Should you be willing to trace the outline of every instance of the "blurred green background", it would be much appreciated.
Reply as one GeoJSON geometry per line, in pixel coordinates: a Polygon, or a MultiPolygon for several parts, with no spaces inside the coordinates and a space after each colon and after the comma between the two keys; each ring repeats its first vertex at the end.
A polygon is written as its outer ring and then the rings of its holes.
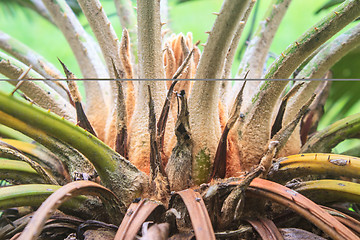
{"type": "MultiPolygon", "coordinates": [[[[0,30],[16,38],[29,46],[42,55],[60,69],[62,68],[56,58],[61,59],[77,77],[81,77],[81,73],[71,50],[61,32],[53,25],[29,9],[18,7],[11,1],[0,0],[0,30]],[[4,2],[11,3],[5,6],[4,2]]],[[[212,12],[218,12],[223,1],[219,0],[168,0],[169,6],[169,18],[166,27],[175,33],[182,33],[192,32],[194,41],[201,40],[202,44],[206,42],[207,35],[204,31],[210,31],[215,18],[212,12]]],[[[332,10],[335,6],[323,10],[316,14],[321,7],[330,2],[338,2],[342,0],[293,0],[281,24],[271,47],[270,51],[276,55],[280,54],[287,46],[293,42],[304,32],[332,10]]],[[[354,113],[359,112],[360,104],[358,93],[360,89],[360,81],[350,82],[333,82],[329,99],[325,106],[325,117],[320,121],[319,130],[337,120],[354,113]]],[[[360,49],[357,49],[343,59],[333,67],[333,78],[347,78],[360,79],[360,49]]],[[[109,17],[119,37],[122,31],[119,20],[116,16],[113,0],[101,0],[105,10],[109,17]]],[[[255,28],[268,7],[270,0],[258,0],[258,11],[255,21],[255,28]]],[[[341,152],[354,146],[360,146],[360,140],[350,140],[336,148],[335,152],[341,152]]],[[[250,20],[239,43],[243,46],[250,28],[250,20]]],[[[79,18],[90,34],[91,32],[83,15],[79,13],[79,18]]],[[[238,56],[233,65],[233,73],[235,73],[240,60],[238,56]]],[[[343,31],[360,22],[354,22],[343,31]]],[[[0,83],[0,87],[4,89],[5,85],[0,83]]],[[[252,12],[250,19],[254,17],[252,12]]]]}
{"type": "MultiPolygon", "coordinates": [[[[57,60],[58,56],[79,77],[81,77],[80,71],[73,55],[65,39],[61,33],[57,28],[34,12],[28,9],[17,7],[13,4],[0,4],[0,30],[12,36],[25,43],[43,56],[59,68],[61,67],[57,60]]],[[[201,40],[202,44],[206,42],[207,35],[204,31],[210,31],[215,18],[212,12],[218,12],[223,0],[168,0],[169,6],[169,19],[166,27],[171,29],[173,33],[188,32],[192,32],[194,37],[194,41],[201,40]]],[[[333,0],[293,0],[290,5],[289,9],[281,24],[271,47],[271,51],[276,55],[280,54],[287,46],[293,42],[304,32],[335,7],[332,7],[324,10],[317,14],[314,13],[328,2],[333,0]]],[[[115,8],[112,0],[101,0],[105,10],[109,17],[119,37],[122,31],[119,20],[115,14],[115,8]]],[[[336,78],[360,78],[360,68],[341,70],[342,74],[336,73],[336,78]],[[356,69],[357,73],[352,72],[356,69]]],[[[257,26],[269,4],[270,0],[257,0],[259,10],[256,16],[255,28],[257,26]]],[[[245,31],[241,40],[240,47],[244,44],[250,28],[250,22],[246,26],[245,31]]],[[[86,24],[86,18],[80,13],[79,18],[84,27],[86,24]]],[[[233,73],[238,68],[239,58],[234,64],[233,73]]],[[[0,0],[4,2],[17,2],[13,0],[0,0]]],[[[87,25],[86,29],[91,33],[90,29],[87,25]]],[[[358,65],[355,61],[350,61],[355,65],[358,65]]]]}

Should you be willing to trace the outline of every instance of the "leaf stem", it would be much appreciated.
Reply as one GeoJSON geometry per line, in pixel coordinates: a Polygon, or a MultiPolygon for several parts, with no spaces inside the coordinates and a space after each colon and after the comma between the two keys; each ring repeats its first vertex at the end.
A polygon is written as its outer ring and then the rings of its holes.
{"type": "Polygon", "coordinates": [[[221,78],[222,73],[224,65],[226,55],[228,51],[235,32],[238,25],[245,12],[250,0],[225,0],[223,4],[219,14],[214,24],[200,60],[195,78],[198,79],[216,79],[221,78]]]}
{"type": "Polygon", "coordinates": [[[319,22],[309,29],[284,51],[273,63],[266,72],[265,77],[267,79],[287,79],[305,59],[310,56],[312,52],[318,48],[335,34],[360,15],[360,0],[346,0],[346,1],[325,17],[319,22]]]}
{"type": "Polygon", "coordinates": [[[123,67],[121,63],[119,52],[120,45],[119,40],[112,25],[110,21],[106,15],[101,4],[99,0],[77,0],[83,12],[86,17],[91,28],[98,42],[105,60],[108,71],[111,78],[114,78],[115,76],[112,60],[113,60],[115,65],[118,70],[123,71],[123,67]]]}
{"type": "Polygon", "coordinates": [[[11,96],[7,96],[5,93],[0,93],[0,101],[1,103],[0,110],[19,120],[26,122],[27,125],[45,132],[50,136],[58,139],[72,146],[83,154],[89,159],[96,169],[104,185],[112,189],[115,193],[125,205],[129,204],[133,198],[137,197],[141,192],[145,177],[140,171],[129,162],[91,134],[54,114],[49,113],[40,108],[25,103],[11,96]]]}
{"type": "Polygon", "coordinates": [[[96,48],[98,47],[91,37],[87,34],[82,26],[71,9],[67,4],[65,0],[52,0],[54,1],[43,0],[44,4],[50,13],[54,21],[60,30],[61,30],[69,44],[76,58],[79,65],[84,78],[108,78],[109,76],[104,65],[99,56],[96,48]]]}
{"type": "Polygon", "coordinates": [[[357,25],[338,37],[324,48],[313,58],[311,60],[302,70],[302,71],[295,77],[299,79],[306,78],[314,79],[318,78],[322,78],[331,67],[338,61],[353,49],[360,45],[360,24],[357,25]]]}
{"type": "Polygon", "coordinates": [[[269,5],[268,9],[258,27],[248,46],[240,64],[238,72],[239,77],[243,79],[245,75],[249,70],[248,79],[257,79],[261,78],[263,74],[263,70],[267,55],[272,42],[275,35],[282,19],[287,11],[288,7],[292,0],[272,0],[269,5]]]}
{"type": "Polygon", "coordinates": [[[141,0],[137,0],[137,10],[138,32],[138,47],[139,69],[139,78],[144,79],[161,79],[165,78],[165,74],[163,64],[162,52],[161,45],[161,33],[160,10],[160,0],[153,0],[147,1],[141,0]]]}

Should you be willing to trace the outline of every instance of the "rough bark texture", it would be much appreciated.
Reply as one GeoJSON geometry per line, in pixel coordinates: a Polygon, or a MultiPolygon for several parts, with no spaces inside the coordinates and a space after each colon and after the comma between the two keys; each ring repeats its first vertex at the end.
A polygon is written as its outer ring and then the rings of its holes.
{"type": "Polygon", "coordinates": [[[189,122],[189,115],[186,96],[180,96],[181,100],[181,111],[178,117],[175,128],[175,133],[177,138],[177,142],[173,150],[165,170],[167,174],[169,181],[171,191],[179,191],[188,188],[192,185],[192,147],[193,145],[191,137],[189,122]]]}
{"type": "MultiPolygon", "coordinates": [[[[46,109],[49,109],[53,112],[71,121],[75,122],[75,117],[76,115],[74,107],[60,95],[50,87],[40,80],[35,82],[31,81],[24,81],[19,89],[24,93],[32,100],[34,101],[42,107],[46,109]]],[[[28,67],[15,59],[0,52],[0,73],[9,78],[10,79],[17,79],[26,71],[28,67]]],[[[31,70],[23,77],[26,79],[41,79],[41,77],[36,71],[31,70]]],[[[9,83],[15,86],[19,81],[9,81],[9,83]]]]}
{"type": "MultiPolygon", "coordinates": [[[[285,126],[289,123],[294,120],[299,110],[310,98],[315,91],[315,90],[322,81],[310,81],[303,85],[295,95],[289,99],[284,115],[283,122],[283,126],[285,126]]],[[[293,134],[289,138],[288,142],[280,153],[279,152],[280,156],[287,156],[299,153],[301,148],[300,129],[300,124],[298,124],[294,130],[293,134]]]]}
{"type": "Polygon", "coordinates": [[[189,117],[191,133],[194,145],[192,153],[193,159],[193,177],[196,184],[200,184],[208,180],[218,143],[221,133],[219,117],[219,108],[218,110],[219,98],[220,82],[216,81],[196,81],[192,88],[189,100],[189,117]]]}
{"type": "Polygon", "coordinates": [[[151,0],[147,1],[141,0],[137,0],[138,38],[139,77],[141,79],[161,79],[165,78],[164,69],[162,62],[161,35],[160,8],[160,0],[151,0]]]}
{"type": "MultiPolygon", "coordinates": [[[[136,94],[136,101],[133,115],[131,121],[129,129],[129,158],[132,163],[142,171],[148,174],[150,169],[150,137],[148,132],[149,120],[149,115],[148,102],[149,96],[148,89],[148,85],[150,86],[152,95],[154,102],[154,106],[156,118],[159,118],[166,96],[166,85],[164,81],[142,81],[138,82],[138,86],[136,94]]],[[[174,124],[167,124],[166,134],[172,134],[174,124]]],[[[166,145],[164,149],[168,149],[166,145]]],[[[168,121],[171,123],[172,119],[168,121]]]]}
{"type": "Polygon", "coordinates": [[[263,155],[270,137],[272,122],[273,112],[279,97],[288,82],[289,81],[266,81],[261,85],[260,90],[253,98],[250,112],[246,115],[244,124],[239,126],[236,130],[238,135],[239,142],[238,142],[240,151],[239,154],[239,169],[234,173],[241,171],[249,171],[251,168],[259,163],[262,155],[263,155]]]}

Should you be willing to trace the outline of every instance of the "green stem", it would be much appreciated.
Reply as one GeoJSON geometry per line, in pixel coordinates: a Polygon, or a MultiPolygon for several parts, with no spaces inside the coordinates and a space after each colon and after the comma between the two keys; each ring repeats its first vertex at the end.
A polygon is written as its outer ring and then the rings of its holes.
{"type": "Polygon", "coordinates": [[[38,173],[31,167],[26,162],[14,160],[9,160],[4,158],[0,158],[0,174],[2,179],[6,179],[8,181],[12,183],[15,182],[16,184],[37,183],[44,183],[44,179],[40,177],[38,173]]]}
{"type": "Polygon", "coordinates": [[[42,166],[52,174],[60,185],[66,184],[72,180],[67,169],[58,156],[56,156],[53,152],[37,143],[32,143],[20,141],[19,140],[2,138],[1,141],[15,148],[42,166]]]}
{"type": "Polygon", "coordinates": [[[45,132],[50,136],[60,140],[68,144],[84,154],[95,167],[104,185],[113,191],[126,206],[136,197],[140,195],[145,178],[143,174],[128,161],[114,151],[98,139],[81,128],[65,120],[54,114],[47,112],[40,108],[28,104],[23,101],[16,99],[12,96],[0,92],[0,110],[16,119],[26,122],[27,125],[45,132]]]}
{"type": "Polygon", "coordinates": [[[59,185],[53,176],[49,175],[41,165],[34,161],[29,158],[20,152],[16,150],[9,148],[6,143],[0,142],[0,156],[8,156],[25,162],[28,164],[44,179],[45,183],[50,184],[59,185]]]}
{"type": "Polygon", "coordinates": [[[113,192],[101,185],[90,181],[76,181],[68,184],[55,191],[52,195],[48,197],[33,215],[32,218],[23,231],[20,236],[18,240],[23,239],[33,240],[37,239],[41,232],[47,220],[48,220],[52,213],[56,211],[60,206],[68,201],[73,198],[80,195],[90,195],[95,196],[100,198],[104,206],[103,211],[108,213],[109,217],[108,220],[115,224],[119,224],[122,218],[122,213],[126,211],[123,208],[116,197],[113,192]]]}
{"type": "Polygon", "coordinates": [[[322,78],[331,67],[338,61],[353,49],[360,45],[360,24],[357,25],[338,37],[324,48],[313,58],[311,60],[302,70],[302,71],[295,77],[299,79],[306,78],[314,79],[318,78],[322,78]]]}
{"type": "Polygon", "coordinates": [[[17,140],[28,143],[34,142],[32,141],[34,140],[25,135],[11,128],[4,125],[0,124],[0,137],[4,138],[8,138],[17,140]]]}
{"type": "Polygon", "coordinates": [[[310,56],[312,52],[318,48],[335,34],[360,15],[360,0],[347,0],[312,27],[285,50],[275,61],[269,68],[265,75],[265,79],[284,79],[288,78],[305,59],[310,56]]]}
{"type": "Polygon", "coordinates": [[[360,125],[360,113],[358,113],[353,115],[349,116],[334,123],[322,130],[318,132],[309,139],[304,145],[301,150],[301,153],[305,153],[316,152],[323,153],[330,152],[332,148],[336,146],[339,143],[346,139],[354,137],[359,137],[360,125]]]}
{"type": "Polygon", "coordinates": [[[76,150],[70,146],[50,136],[45,132],[35,128],[31,126],[26,122],[21,121],[18,119],[5,113],[0,111],[0,123],[12,128],[23,133],[32,138],[47,148],[52,152],[57,155],[66,166],[70,174],[74,178],[76,172],[91,174],[93,174],[94,168],[84,156],[76,150]]]}
{"type": "MultiPolygon", "coordinates": [[[[23,184],[21,185],[17,185],[0,188],[0,210],[16,207],[27,206],[31,206],[36,208],[40,206],[49,196],[62,186],[43,184],[23,184]]],[[[93,217],[99,214],[103,214],[102,205],[97,201],[95,201],[83,196],[77,196],[64,203],[59,209],[69,214],[73,214],[82,218],[93,217]],[[87,210],[90,206],[91,210],[87,210]]]]}

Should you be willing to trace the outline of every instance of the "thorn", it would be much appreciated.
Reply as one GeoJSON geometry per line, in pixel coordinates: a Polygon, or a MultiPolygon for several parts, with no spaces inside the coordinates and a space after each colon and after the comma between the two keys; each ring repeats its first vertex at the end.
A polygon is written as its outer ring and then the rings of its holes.
{"type": "Polygon", "coordinates": [[[60,118],[63,120],[65,120],[65,117],[63,116],[60,118]]]}
{"type": "Polygon", "coordinates": [[[255,3],[257,1],[258,0],[253,0],[251,1],[255,3]]]}
{"type": "Polygon", "coordinates": [[[137,7],[133,7],[135,8],[133,9],[137,11],[137,7]]]}
{"type": "Polygon", "coordinates": [[[63,17],[66,18],[67,18],[67,15],[64,11],[63,17]]]}
{"type": "Polygon", "coordinates": [[[338,15],[339,13],[335,11],[335,13],[334,11],[335,15],[338,15]]]}
{"type": "Polygon", "coordinates": [[[115,38],[114,41],[118,41],[119,39],[120,38],[115,38]]]}
{"type": "Polygon", "coordinates": [[[268,16],[266,19],[266,22],[270,22],[270,18],[268,16]]]}
{"type": "Polygon", "coordinates": [[[20,75],[18,79],[19,80],[23,80],[32,68],[32,65],[30,64],[27,70],[20,75]]]}
{"type": "Polygon", "coordinates": [[[32,104],[33,106],[33,102],[29,102],[31,106],[32,104]]]}
{"type": "Polygon", "coordinates": [[[49,109],[46,111],[49,113],[52,111],[49,109]]]}
{"type": "Polygon", "coordinates": [[[212,12],[213,15],[219,16],[221,14],[217,12],[212,12]]]}
{"type": "Polygon", "coordinates": [[[195,44],[195,46],[198,46],[200,42],[200,40],[198,40],[195,44]]]}
{"type": "Polygon", "coordinates": [[[160,23],[161,27],[167,24],[166,22],[162,22],[160,23]]]}
{"type": "Polygon", "coordinates": [[[241,25],[245,24],[245,21],[240,21],[239,24],[241,25]]]}
{"type": "Polygon", "coordinates": [[[209,34],[211,33],[211,31],[207,31],[204,33],[209,34]]]}
{"type": "Polygon", "coordinates": [[[245,75],[244,78],[245,79],[246,79],[250,71],[251,70],[248,70],[245,75]]]}
{"type": "Polygon", "coordinates": [[[99,11],[102,11],[103,10],[103,6],[100,6],[99,11]]]}
{"type": "Polygon", "coordinates": [[[286,56],[282,53],[281,52],[282,57],[284,57],[286,56]]]}
{"type": "Polygon", "coordinates": [[[207,45],[205,44],[199,44],[204,47],[207,45]]]}
{"type": "Polygon", "coordinates": [[[76,33],[75,36],[77,38],[79,38],[79,33],[76,33]]]}
{"type": "Polygon", "coordinates": [[[314,28],[317,32],[319,29],[315,27],[316,28],[314,28]]]}
{"type": "Polygon", "coordinates": [[[299,47],[300,44],[296,41],[296,45],[299,47]]]}
{"type": "Polygon", "coordinates": [[[21,86],[24,82],[23,80],[27,75],[32,68],[32,65],[29,65],[28,69],[25,71],[19,76],[18,80],[20,80],[16,85],[14,89],[11,93],[12,96],[21,86]]]}
{"type": "Polygon", "coordinates": [[[108,28],[111,24],[111,22],[108,22],[107,24],[108,28]]]}

